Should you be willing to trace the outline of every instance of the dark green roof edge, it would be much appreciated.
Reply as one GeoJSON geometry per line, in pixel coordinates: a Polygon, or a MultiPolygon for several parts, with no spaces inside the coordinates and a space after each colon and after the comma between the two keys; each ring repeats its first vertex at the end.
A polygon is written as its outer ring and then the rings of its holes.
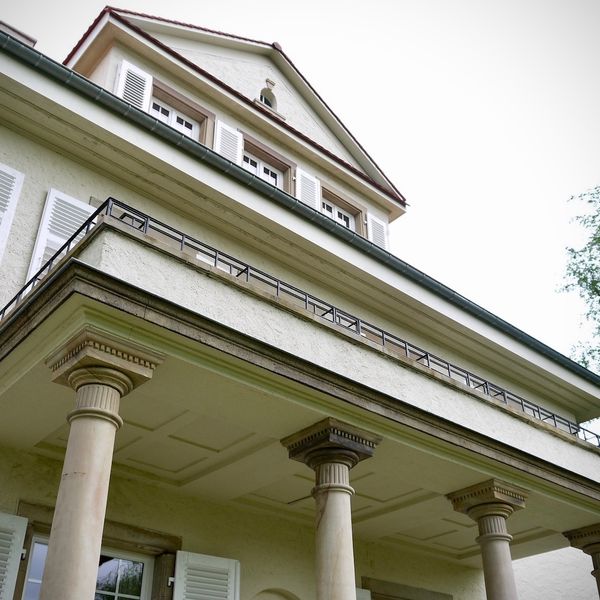
{"type": "Polygon", "coordinates": [[[191,139],[124,101],[91,81],[4,32],[0,32],[0,48],[6,53],[91,100],[124,117],[190,154],[306,218],[383,263],[402,275],[537,352],[543,355],[586,380],[600,387],[600,376],[594,373],[446,286],[366,239],[351,231],[285,192],[278,189],[246,171],[207,147],[191,139]]]}

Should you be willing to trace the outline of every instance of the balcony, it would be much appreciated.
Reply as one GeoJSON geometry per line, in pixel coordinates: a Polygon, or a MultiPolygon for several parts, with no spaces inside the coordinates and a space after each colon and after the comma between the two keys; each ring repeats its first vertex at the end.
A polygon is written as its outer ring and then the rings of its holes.
{"type": "Polygon", "coordinates": [[[484,395],[512,410],[525,415],[600,448],[600,436],[574,422],[520,396],[478,375],[337,307],[313,295],[252,266],[241,259],[230,255],[210,246],[115,199],[109,198],[91,216],[0,311],[0,326],[27,297],[42,284],[46,277],[96,226],[102,219],[111,218],[139,233],[146,235],[170,248],[194,257],[198,261],[230,276],[238,285],[267,295],[308,314],[312,317],[344,332],[391,356],[398,358],[409,364],[416,365],[433,375],[459,384],[467,389],[484,395]]]}

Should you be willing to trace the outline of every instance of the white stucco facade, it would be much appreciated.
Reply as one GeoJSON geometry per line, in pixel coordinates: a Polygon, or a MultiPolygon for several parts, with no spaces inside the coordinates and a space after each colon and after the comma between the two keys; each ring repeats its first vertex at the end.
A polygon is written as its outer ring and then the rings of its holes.
{"type": "Polygon", "coordinates": [[[96,590],[96,564],[130,560],[140,572],[135,600],[178,600],[209,597],[206,590],[189,595],[198,570],[230,600],[353,600],[357,598],[428,600],[530,600],[596,597],[591,561],[600,514],[600,442],[577,424],[600,414],[600,379],[386,252],[386,224],[404,212],[404,200],[277,46],[106,8],[62,67],[1,32],[0,99],[7,108],[0,129],[0,174],[8,184],[0,193],[11,212],[0,241],[0,394],[0,527],[10,538],[0,597],[81,600],[96,590]],[[37,577],[32,559],[18,560],[22,548],[30,555],[49,544],[47,574],[37,577]],[[268,79],[274,83],[277,111],[266,109],[257,97],[268,79]],[[87,227],[62,255],[54,254],[82,224],[87,227]],[[68,566],[56,557],[71,552],[68,566]]]}

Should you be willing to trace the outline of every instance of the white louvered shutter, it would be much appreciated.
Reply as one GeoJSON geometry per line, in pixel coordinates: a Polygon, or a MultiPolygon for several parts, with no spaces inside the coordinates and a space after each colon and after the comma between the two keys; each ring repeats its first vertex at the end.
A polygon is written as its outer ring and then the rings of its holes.
{"type": "Polygon", "coordinates": [[[0,513],[0,600],[12,600],[23,547],[23,543],[26,531],[27,523],[27,519],[13,515],[0,513]]]}
{"type": "MultiPolygon", "coordinates": [[[[33,252],[27,279],[28,280],[41,268],[92,214],[95,208],[52,188],[48,194],[33,252]]],[[[84,236],[84,231],[77,236],[77,242],[84,236]]]]}
{"type": "Polygon", "coordinates": [[[187,552],[178,551],[176,558],[175,578],[173,600],[239,600],[239,561],[235,560],[187,552]]]}
{"type": "Polygon", "coordinates": [[[387,223],[368,213],[367,217],[368,239],[384,249],[387,249],[387,223]]]}
{"type": "Polygon", "coordinates": [[[296,196],[299,200],[321,212],[321,190],[320,181],[313,176],[299,168],[296,168],[296,196]]]}
{"type": "Polygon", "coordinates": [[[115,89],[115,95],[119,96],[125,101],[142,110],[148,113],[152,89],[152,76],[127,61],[123,60],[118,71],[115,89]]]}
{"type": "Polygon", "coordinates": [[[24,177],[23,174],[6,165],[0,164],[0,260],[1,260],[7,241],[24,177]]]}
{"type": "Polygon", "coordinates": [[[239,165],[242,165],[243,147],[243,137],[242,133],[221,121],[217,121],[216,126],[214,150],[229,160],[239,165]]]}

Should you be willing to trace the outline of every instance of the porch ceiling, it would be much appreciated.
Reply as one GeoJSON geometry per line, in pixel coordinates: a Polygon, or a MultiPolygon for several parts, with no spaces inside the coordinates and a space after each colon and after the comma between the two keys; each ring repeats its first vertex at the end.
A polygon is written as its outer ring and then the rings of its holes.
{"type": "Polygon", "coordinates": [[[312,385],[298,383],[278,373],[212,348],[75,294],[44,320],[0,363],[0,444],[61,460],[69,432],[64,418],[72,406],[75,392],[53,383],[43,358],[83,323],[93,321],[96,325],[159,348],[167,357],[152,379],[123,399],[121,409],[124,425],[117,435],[113,475],[140,479],[195,496],[238,505],[240,509],[278,514],[310,526],[313,518],[312,471],[303,465],[289,459],[279,440],[329,415],[375,432],[384,438],[374,457],[359,464],[350,475],[356,494],[353,500],[354,531],[358,537],[412,548],[471,565],[479,564],[476,527],[466,516],[454,512],[445,494],[496,476],[533,489],[526,508],[509,519],[509,530],[514,535],[513,556],[520,557],[567,545],[560,532],[599,520],[589,510],[592,501],[581,501],[545,484],[531,485],[535,478],[465,449],[433,438],[341,400],[312,385]]]}

